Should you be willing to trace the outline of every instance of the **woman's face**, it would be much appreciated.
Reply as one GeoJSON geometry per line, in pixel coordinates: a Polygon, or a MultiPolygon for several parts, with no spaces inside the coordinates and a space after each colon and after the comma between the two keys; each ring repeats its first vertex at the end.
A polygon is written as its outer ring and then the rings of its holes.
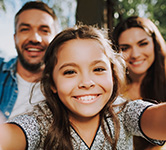
{"type": "Polygon", "coordinates": [[[91,117],[98,116],[98,114],[108,101],[111,96],[113,88],[112,69],[108,57],[104,54],[102,46],[96,40],[88,39],[76,39],[65,42],[59,49],[57,56],[57,63],[53,71],[53,79],[57,89],[52,88],[53,92],[58,93],[59,97],[63,103],[72,113],[71,114],[80,118],[87,118],[91,117]]]}
{"type": "Polygon", "coordinates": [[[128,29],[121,33],[120,37],[119,38],[119,44],[120,48],[122,51],[123,55],[128,67],[130,73],[137,75],[142,75],[146,74],[147,71],[154,61],[155,57],[154,49],[154,45],[152,37],[151,37],[142,29],[138,27],[134,27],[129,29],[128,29]]]}

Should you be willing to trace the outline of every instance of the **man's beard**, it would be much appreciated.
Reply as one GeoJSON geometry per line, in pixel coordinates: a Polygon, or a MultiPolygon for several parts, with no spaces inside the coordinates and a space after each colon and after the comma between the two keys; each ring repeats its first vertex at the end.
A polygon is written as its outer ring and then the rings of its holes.
{"type": "Polygon", "coordinates": [[[18,55],[18,58],[22,65],[25,69],[31,72],[36,72],[40,71],[41,66],[43,65],[43,61],[40,62],[35,64],[31,64],[28,62],[26,60],[22,54],[21,53],[18,47],[16,47],[18,55]]]}

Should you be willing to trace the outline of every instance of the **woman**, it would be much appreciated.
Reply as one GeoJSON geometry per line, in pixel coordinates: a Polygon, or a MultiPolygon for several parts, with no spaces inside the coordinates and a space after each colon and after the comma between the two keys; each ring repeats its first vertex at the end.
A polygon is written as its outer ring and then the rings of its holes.
{"type": "MultiPolygon", "coordinates": [[[[166,85],[166,56],[166,44],[161,34],[153,22],[146,18],[136,17],[138,16],[132,16],[121,22],[116,26],[113,33],[113,37],[114,41],[117,46],[117,50],[122,53],[126,62],[127,66],[126,74],[128,81],[128,87],[126,93],[127,97],[133,100],[141,98],[148,100],[155,100],[159,102],[166,102],[166,91],[165,93],[166,85]]],[[[144,145],[142,140],[141,144],[136,144],[135,149],[144,149],[149,146],[151,146],[151,144],[144,141],[145,143],[144,145]],[[143,146],[141,148],[138,146],[143,146]]]]}

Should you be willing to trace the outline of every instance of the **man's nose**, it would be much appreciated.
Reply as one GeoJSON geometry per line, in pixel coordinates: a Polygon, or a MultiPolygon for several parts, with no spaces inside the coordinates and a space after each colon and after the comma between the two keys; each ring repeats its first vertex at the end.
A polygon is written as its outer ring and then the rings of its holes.
{"type": "Polygon", "coordinates": [[[39,33],[34,31],[35,32],[32,32],[29,38],[29,40],[35,43],[40,42],[42,42],[42,38],[39,33]]]}

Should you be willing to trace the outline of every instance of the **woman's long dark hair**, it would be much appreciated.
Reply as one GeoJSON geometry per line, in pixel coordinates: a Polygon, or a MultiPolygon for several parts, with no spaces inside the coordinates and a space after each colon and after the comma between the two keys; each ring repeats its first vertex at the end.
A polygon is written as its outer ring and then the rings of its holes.
{"type": "Polygon", "coordinates": [[[53,149],[60,150],[72,150],[73,148],[72,142],[72,138],[70,134],[70,123],[68,115],[68,111],[59,98],[57,93],[53,93],[51,87],[57,88],[54,84],[52,74],[53,76],[53,70],[57,62],[57,55],[59,47],[64,44],[64,43],[73,39],[90,39],[95,40],[99,42],[103,48],[104,53],[107,55],[110,60],[110,63],[112,67],[113,81],[114,81],[113,92],[111,97],[107,104],[103,109],[100,114],[100,118],[101,126],[105,135],[107,140],[109,140],[114,150],[115,149],[117,142],[119,134],[119,122],[116,115],[111,107],[113,102],[117,97],[123,88],[125,81],[125,62],[122,58],[120,54],[116,53],[112,50],[110,41],[104,36],[108,33],[91,26],[81,25],[73,28],[66,29],[57,35],[50,44],[46,52],[44,61],[45,63],[45,67],[41,81],[41,87],[46,98],[47,103],[53,115],[53,122],[47,136],[45,141],[45,145],[44,149],[47,150],[53,149]],[[111,132],[108,134],[105,129],[104,121],[108,112],[110,113],[112,118],[113,118],[115,130],[115,139],[110,138],[112,137],[111,132]]]}
{"type": "MultiPolygon", "coordinates": [[[[161,34],[158,29],[154,24],[153,22],[146,18],[142,18],[137,16],[132,16],[121,22],[116,26],[113,32],[113,37],[115,45],[117,45],[117,48],[119,43],[118,41],[121,34],[121,33],[130,28],[136,27],[141,28],[150,36],[153,38],[154,47],[155,59],[153,63],[149,69],[148,69],[147,73],[142,82],[141,87],[141,97],[147,99],[145,98],[157,100],[159,102],[165,102],[166,100],[166,73],[166,68],[165,64],[166,56],[166,44],[161,34]]],[[[127,75],[129,83],[129,84],[133,82],[132,81],[129,76],[130,75],[127,75]]],[[[119,51],[118,47],[117,49],[119,51]]]]}

